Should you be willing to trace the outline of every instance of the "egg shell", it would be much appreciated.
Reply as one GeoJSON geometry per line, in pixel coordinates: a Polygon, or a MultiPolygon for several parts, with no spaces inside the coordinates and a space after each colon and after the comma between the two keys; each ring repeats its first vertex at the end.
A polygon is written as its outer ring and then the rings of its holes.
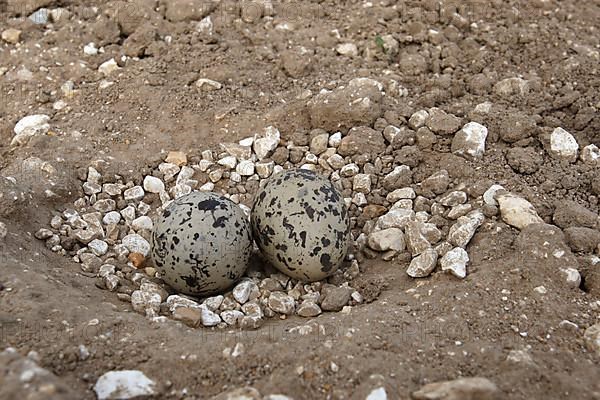
{"type": "Polygon", "coordinates": [[[329,180],[311,171],[300,169],[292,169],[273,175],[257,193],[251,213],[251,222],[254,238],[265,259],[280,271],[293,278],[305,281],[314,281],[323,279],[332,274],[339,268],[347,253],[350,236],[350,222],[346,206],[341,195],[329,180]]]}
{"type": "Polygon", "coordinates": [[[152,258],[164,281],[179,292],[192,295],[207,295],[221,292],[232,286],[245,272],[253,248],[250,224],[242,209],[230,200],[217,194],[209,192],[192,192],[175,200],[165,209],[152,234],[152,258]]]}

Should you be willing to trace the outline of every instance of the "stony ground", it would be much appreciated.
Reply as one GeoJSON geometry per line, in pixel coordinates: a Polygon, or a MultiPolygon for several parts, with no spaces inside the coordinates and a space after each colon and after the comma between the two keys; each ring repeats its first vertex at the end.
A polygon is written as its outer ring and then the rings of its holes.
{"type": "Polygon", "coordinates": [[[261,2],[178,0],[99,1],[0,0],[0,267],[0,398],[117,398],[112,386],[123,378],[128,389],[119,396],[153,395],[157,398],[355,399],[548,398],[600,398],[597,376],[600,353],[600,202],[600,75],[600,3],[591,1],[261,2]],[[352,218],[353,243],[342,269],[327,281],[304,285],[274,272],[256,255],[245,280],[231,291],[207,299],[181,297],[161,282],[147,252],[153,222],[170,201],[194,189],[224,193],[247,211],[257,190],[269,176],[284,168],[310,168],[330,178],[343,194],[352,218]]]}

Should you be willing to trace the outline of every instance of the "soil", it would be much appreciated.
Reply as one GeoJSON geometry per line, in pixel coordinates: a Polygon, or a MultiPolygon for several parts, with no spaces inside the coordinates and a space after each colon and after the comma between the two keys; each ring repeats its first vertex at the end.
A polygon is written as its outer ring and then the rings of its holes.
{"type": "MultiPolygon", "coordinates": [[[[413,164],[415,183],[445,168],[453,184],[464,184],[470,194],[478,197],[494,182],[528,199],[547,223],[567,199],[599,214],[600,167],[555,160],[548,153],[548,136],[558,126],[574,135],[580,147],[600,143],[600,2],[592,0],[479,1],[367,2],[337,0],[272,3],[187,1],[204,5],[194,11],[182,1],[0,0],[0,31],[12,28],[22,31],[18,44],[3,42],[0,48],[0,176],[15,178],[16,184],[3,180],[0,189],[25,193],[23,199],[6,205],[0,196],[0,218],[9,232],[0,242],[0,348],[13,347],[22,355],[37,351],[40,365],[56,375],[58,398],[96,398],[91,388],[102,373],[116,369],[139,369],[158,383],[160,398],[204,399],[243,386],[253,386],[263,394],[284,394],[295,399],[364,399],[375,387],[384,386],[390,399],[407,398],[426,383],[480,375],[496,383],[504,398],[599,398],[598,357],[586,349],[582,332],[599,321],[600,264],[593,265],[590,253],[574,253],[584,280],[578,289],[563,285],[558,263],[535,255],[535,246],[543,246],[544,238],[519,232],[494,216],[480,227],[467,249],[471,261],[467,278],[462,281],[440,271],[418,281],[406,275],[407,260],[364,259],[355,283],[367,301],[345,313],[324,313],[313,320],[324,327],[304,336],[289,329],[310,322],[298,316],[269,320],[256,331],[233,331],[154,323],[109,292],[98,289],[76,263],[51,251],[32,234],[48,224],[53,214],[81,196],[81,173],[94,164],[104,176],[116,175],[138,182],[173,149],[197,158],[202,150],[248,137],[269,125],[277,126],[284,139],[307,145],[313,129],[348,130],[367,118],[372,129],[382,131],[387,125],[404,126],[415,111],[437,107],[459,119],[439,122],[442,126],[477,121],[489,129],[484,159],[470,161],[452,154],[446,132],[417,132],[415,147],[395,155],[405,164],[413,164]],[[332,90],[360,76],[380,80],[387,90],[373,115],[338,115],[327,109],[316,117],[309,101],[323,89],[332,90]],[[26,145],[11,146],[14,124],[30,113],[50,115],[51,132],[31,138],[26,145]],[[51,24],[35,24],[26,17],[40,7],[67,10],[51,24]],[[50,174],[28,170],[22,162],[31,156],[49,162],[56,170],[50,174]],[[506,359],[511,350],[527,350],[534,363],[514,363],[506,359]],[[113,56],[122,68],[106,77],[96,69],[113,56]],[[222,89],[208,91],[193,84],[201,77],[220,82],[222,89]],[[222,350],[243,342],[245,352],[237,358],[225,357],[222,350]],[[210,14],[214,26],[212,35],[198,30],[198,21],[210,14]],[[339,43],[355,43],[357,55],[340,55],[335,49],[339,43]],[[521,77],[526,86],[498,87],[504,79],[521,77]],[[83,47],[92,41],[105,50],[95,55],[84,54],[83,47]],[[79,345],[89,349],[90,358],[79,357],[79,345]],[[74,83],[74,92],[60,89],[68,80],[74,83]],[[386,46],[385,35],[393,35],[396,45],[386,46]],[[56,109],[56,101],[66,101],[66,108],[56,109]],[[543,295],[533,290],[541,285],[548,291],[543,295]],[[103,79],[114,83],[101,90],[103,79]]],[[[0,398],[20,398],[27,390],[17,380],[0,377],[0,398]]]]}

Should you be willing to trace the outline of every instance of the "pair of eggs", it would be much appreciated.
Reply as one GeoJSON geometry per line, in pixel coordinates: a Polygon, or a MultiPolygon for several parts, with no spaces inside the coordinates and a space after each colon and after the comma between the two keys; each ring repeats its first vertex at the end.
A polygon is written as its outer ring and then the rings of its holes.
{"type": "Polygon", "coordinates": [[[249,221],[241,208],[230,200],[217,194],[209,192],[194,192],[176,199],[165,209],[152,234],[152,257],[165,282],[180,292],[193,295],[208,295],[226,290],[239,280],[247,268],[255,241],[265,259],[280,271],[293,278],[304,281],[314,281],[324,279],[338,269],[347,252],[350,228],[349,217],[343,198],[330,181],[308,170],[296,169],[281,172],[272,176],[256,194],[249,221]]]}

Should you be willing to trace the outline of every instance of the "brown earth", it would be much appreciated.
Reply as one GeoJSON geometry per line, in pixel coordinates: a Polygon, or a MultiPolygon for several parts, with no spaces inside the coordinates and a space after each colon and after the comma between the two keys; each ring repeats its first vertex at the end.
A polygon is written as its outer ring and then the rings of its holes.
{"type": "MultiPolygon", "coordinates": [[[[387,93],[372,116],[371,127],[380,131],[389,124],[402,127],[416,110],[437,107],[465,121],[478,121],[489,128],[485,159],[471,162],[450,153],[450,140],[441,132],[432,147],[423,147],[413,176],[416,183],[440,169],[448,169],[453,183],[462,183],[479,196],[494,182],[527,198],[547,223],[567,199],[599,213],[600,168],[554,160],[547,153],[547,135],[558,125],[573,134],[581,147],[600,143],[599,1],[476,1],[372,2],[315,1],[272,3],[272,10],[257,3],[227,1],[202,3],[201,11],[193,11],[180,1],[0,0],[0,30],[15,28],[22,31],[18,45],[2,42],[0,69],[0,176],[13,176],[26,199],[9,206],[0,197],[0,219],[8,228],[8,236],[0,242],[0,348],[12,346],[21,354],[39,352],[40,365],[57,375],[58,388],[77,398],[95,398],[91,388],[101,374],[112,369],[139,369],[158,383],[162,398],[207,398],[229,389],[251,385],[263,394],[282,393],[296,399],[364,399],[373,388],[384,385],[390,399],[405,398],[428,382],[483,375],[498,385],[505,398],[599,398],[598,357],[586,350],[582,331],[599,321],[600,265],[592,265],[589,254],[575,253],[584,279],[580,289],[565,287],[555,262],[531,255],[544,239],[512,228],[493,217],[480,228],[467,249],[471,259],[467,278],[461,281],[441,272],[419,281],[406,276],[404,261],[365,260],[355,284],[370,302],[353,308],[349,314],[327,312],[314,320],[326,328],[301,337],[288,329],[308,322],[298,317],[269,321],[257,331],[229,331],[184,328],[172,323],[155,324],[109,293],[98,289],[75,263],[50,251],[31,235],[48,224],[53,212],[80,197],[80,175],[90,164],[98,165],[104,175],[117,174],[137,182],[171,150],[184,150],[190,158],[221,142],[241,139],[268,125],[277,126],[285,140],[301,141],[313,129],[340,126],[344,133],[356,124],[352,117],[313,113],[307,101],[324,88],[331,90],[357,77],[370,77],[384,83],[387,93]],[[10,146],[16,122],[30,113],[51,115],[51,132],[18,147],[10,146]],[[41,6],[69,10],[52,24],[36,25],[25,17],[41,6]],[[52,164],[57,171],[50,176],[25,170],[22,161],[32,155],[52,164]],[[114,85],[101,90],[99,65],[114,56],[122,68],[109,76],[114,85]],[[528,86],[503,92],[497,82],[521,76],[528,86]],[[509,362],[510,350],[528,350],[534,364],[509,362]],[[193,85],[199,77],[222,82],[221,90],[205,91],[193,85]],[[215,27],[212,35],[197,31],[197,21],[210,14],[215,27]],[[358,46],[357,56],[339,55],[334,47],[350,41],[358,46]],[[224,358],[223,349],[243,342],[246,351],[238,358],[224,358]],[[82,47],[91,41],[104,48],[104,54],[85,55],[82,47]],[[393,35],[399,46],[384,50],[377,36],[393,35]],[[76,93],[64,94],[61,85],[72,80],[76,93]],[[82,343],[92,354],[85,360],[77,354],[82,343]],[[491,102],[489,113],[477,112],[476,105],[491,102]],[[52,107],[60,99],[68,104],[59,111],[52,107]],[[543,295],[532,290],[542,285],[549,291],[543,295]],[[579,327],[559,324],[566,319],[579,327]]],[[[22,398],[20,382],[0,376],[2,398],[22,398]]],[[[3,180],[0,187],[6,195],[12,184],[3,180]]]]}

